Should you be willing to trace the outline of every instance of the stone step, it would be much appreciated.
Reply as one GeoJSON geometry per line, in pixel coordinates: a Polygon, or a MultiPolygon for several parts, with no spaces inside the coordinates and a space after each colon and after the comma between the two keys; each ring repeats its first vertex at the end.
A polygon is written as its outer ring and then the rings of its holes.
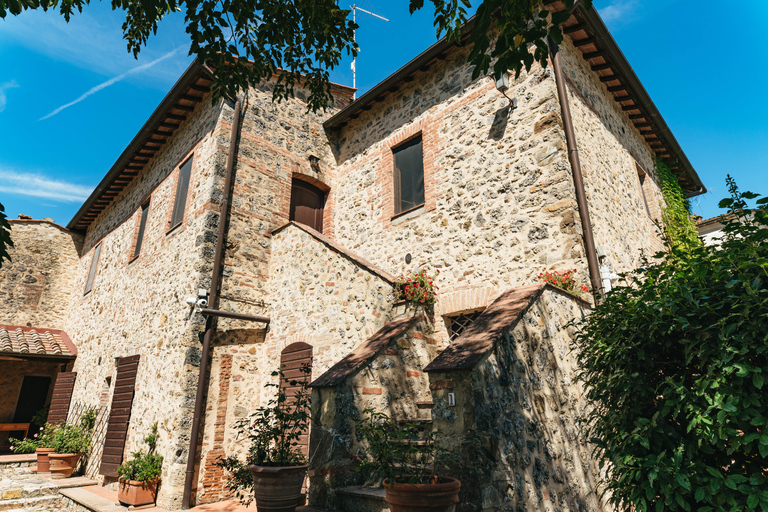
{"type": "Polygon", "coordinates": [[[420,446],[425,446],[427,443],[423,440],[401,439],[388,439],[387,441],[390,443],[399,445],[420,446]]]}
{"type": "Polygon", "coordinates": [[[5,500],[0,501],[0,510],[5,511],[26,510],[34,508],[43,508],[48,509],[61,508],[62,502],[61,497],[57,494],[55,495],[51,495],[5,500]]]}
{"type": "Polygon", "coordinates": [[[389,507],[385,500],[385,489],[379,488],[357,486],[351,487],[340,488],[336,490],[336,507],[339,512],[390,512],[389,507]]]}
{"type": "Polygon", "coordinates": [[[398,420],[398,423],[402,425],[410,423],[417,424],[427,424],[432,423],[433,419],[415,418],[409,418],[407,419],[402,419],[398,420]]]}
{"type": "Polygon", "coordinates": [[[433,401],[418,401],[414,403],[416,404],[416,406],[420,409],[431,409],[435,406],[433,401]]]}

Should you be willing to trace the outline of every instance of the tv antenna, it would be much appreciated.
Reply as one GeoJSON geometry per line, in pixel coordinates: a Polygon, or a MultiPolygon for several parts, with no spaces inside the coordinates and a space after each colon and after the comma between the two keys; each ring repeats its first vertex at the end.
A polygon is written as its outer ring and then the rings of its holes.
{"type": "MultiPolygon", "coordinates": [[[[359,10],[362,12],[390,23],[390,20],[382,16],[369,11],[357,6],[354,4],[350,6],[353,14],[353,23],[357,24],[356,23],[356,11],[359,10]]],[[[353,88],[356,89],[356,57],[353,57],[353,61],[351,67],[353,74],[353,88]]],[[[353,30],[353,42],[356,43],[356,38],[355,36],[356,30],[353,30]]],[[[353,95],[353,100],[356,99],[356,91],[353,95]]]]}

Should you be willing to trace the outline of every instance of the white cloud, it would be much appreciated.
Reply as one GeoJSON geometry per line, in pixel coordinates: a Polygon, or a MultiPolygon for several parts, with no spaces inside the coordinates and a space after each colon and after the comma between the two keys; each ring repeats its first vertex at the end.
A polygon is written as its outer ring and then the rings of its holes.
{"type": "Polygon", "coordinates": [[[10,89],[19,87],[15,80],[11,80],[11,81],[0,84],[0,113],[4,110],[7,104],[7,98],[6,91],[10,89]]]}
{"type": "Polygon", "coordinates": [[[607,6],[598,10],[600,15],[605,23],[623,22],[628,21],[627,18],[633,14],[637,6],[637,0],[614,0],[607,6]]]}
{"type": "Polygon", "coordinates": [[[39,119],[39,121],[45,120],[78,103],[101,90],[114,84],[133,74],[138,73],[150,68],[158,63],[171,57],[184,47],[179,47],[148,63],[138,66],[108,80],[92,88],[73,101],[61,106],[39,119]]]}
{"type": "Polygon", "coordinates": [[[60,202],[83,202],[92,192],[94,188],[52,179],[40,174],[30,173],[21,173],[5,170],[0,170],[0,193],[23,195],[44,198],[60,202]]]}

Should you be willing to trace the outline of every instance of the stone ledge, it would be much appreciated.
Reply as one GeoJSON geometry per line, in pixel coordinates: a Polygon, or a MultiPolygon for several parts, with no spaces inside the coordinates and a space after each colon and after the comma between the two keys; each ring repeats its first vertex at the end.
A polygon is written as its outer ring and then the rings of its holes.
{"type": "Polygon", "coordinates": [[[358,497],[383,501],[385,500],[386,492],[384,488],[379,488],[360,486],[355,486],[353,487],[346,487],[337,489],[337,493],[358,497]]]}

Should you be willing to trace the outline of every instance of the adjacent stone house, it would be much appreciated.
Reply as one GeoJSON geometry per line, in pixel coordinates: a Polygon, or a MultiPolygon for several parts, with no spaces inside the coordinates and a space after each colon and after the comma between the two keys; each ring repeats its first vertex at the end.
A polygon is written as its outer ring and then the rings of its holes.
{"type": "MultiPolygon", "coordinates": [[[[432,403],[435,420],[457,419],[432,392],[453,381],[479,400],[461,425],[443,423],[441,428],[477,442],[484,428],[506,428],[481,419],[484,401],[498,398],[480,393],[472,379],[483,378],[495,392],[524,375],[518,361],[547,358],[569,376],[572,369],[564,356],[565,318],[589,309],[586,301],[540,286],[529,293],[540,271],[576,269],[581,285],[598,280],[591,260],[616,272],[636,268],[642,257],[662,247],[657,225],[663,201],[653,167],[657,156],[673,162],[685,190],[692,195],[704,190],[691,165],[596,13],[579,8],[570,20],[554,66],[521,74],[502,95],[491,76],[473,80],[466,49],[441,40],[354,102],[351,89],[334,85],[335,103],[327,113],[308,113],[301,88],[294,99],[273,104],[269,84],[246,91],[235,101],[211,101],[207,71],[195,63],[186,71],[68,225],[67,235],[82,241],[78,258],[61,271],[70,281],[68,304],[59,324],[76,346],[71,402],[99,408],[99,431],[86,469],[109,485],[123,456],[137,448],[155,421],[159,427],[158,450],[165,458],[157,505],[171,509],[228,498],[224,473],[214,464],[222,455],[242,452],[231,425],[267,400],[263,386],[282,362],[310,361],[318,389],[342,385],[357,408],[366,400],[399,415],[419,412],[414,402],[432,403]],[[420,266],[439,271],[439,303],[423,318],[400,302],[394,288],[395,276],[420,266]],[[381,385],[378,358],[416,346],[414,355],[403,354],[403,385],[412,391],[394,400],[381,385]],[[508,346],[521,322],[536,323],[548,315],[555,320],[528,334],[526,349],[508,346]],[[351,373],[340,374],[339,363],[359,360],[370,386],[351,373]],[[586,202],[580,199],[573,172],[573,153],[579,154],[586,202]],[[450,341],[478,356],[467,363],[450,341]],[[455,365],[429,366],[455,352],[455,365]],[[539,341],[547,335],[558,339],[540,350],[539,341]],[[455,371],[471,372],[455,378],[443,375],[455,371]],[[589,229],[581,221],[589,210],[589,229]],[[479,336],[491,344],[472,344],[479,336]]],[[[517,445],[511,433],[487,453],[495,472],[489,480],[479,473],[467,476],[494,489],[481,490],[483,507],[467,494],[466,510],[497,510],[509,481],[535,490],[508,497],[524,503],[565,492],[563,482],[576,477],[584,494],[595,493],[588,460],[546,492],[541,461],[526,469],[523,454],[502,463],[498,454],[517,445]]],[[[339,506],[336,487],[353,484],[354,477],[334,460],[352,446],[312,464],[309,498],[315,504],[339,506]]],[[[551,400],[551,392],[569,396],[555,408],[563,414],[579,409],[579,391],[570,383],[554,382],[531,391],[512,390],[517,400],[551,400]]],[[[323,429],[336,421],[316,417],[309,452],[329,448],[323,429]]],[[[22,313],[29,306],[21,303],[2,310],[1,324],[22,313]]],[[[511,405],[501,413],[517,418],[528,408],[511,405]]],[[[546,449],[544,436],[533,437],[530,451],[546,449]]],[[[581,442],[568,421],[568,446],[581,442]]],[[[542,422],[552,418],[552,407],[541,405],[542,422]]],[[[23,247],[28,235],[13,231],[23,247]]],[[[567,472],[568,463],[550,469],[567,472]]]]}

